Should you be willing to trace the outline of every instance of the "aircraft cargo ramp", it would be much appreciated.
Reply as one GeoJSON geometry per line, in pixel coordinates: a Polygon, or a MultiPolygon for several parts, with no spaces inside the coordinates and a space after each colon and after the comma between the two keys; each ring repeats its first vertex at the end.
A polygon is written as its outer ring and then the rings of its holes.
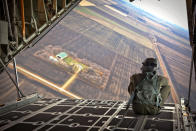
{"type": "Polygon", "coordinates": [[[196,88],[193,80],[196,76],[191,72],[195,72],[195,63],[196,36],[194,31],[195,27],[195,4],[194,0],[186,0],[189,26],[189,31],[185,29],[161,19],[133,5],[127,0],[38,0],[1,0],[0,4],[4,8],[0,8],[0,99],[0,131],[29,131],[33,130],[38,131],[113,131],[188,131],[195,131],[196,120],[195,113],[191,111],[196,109],[196,88]],[[168,100],[175,103],[166,103],[158,115],[135,115],[130,105],[128,114],[124,116],[125,111],[129,95],[127,89],[130,80],[130,76],[140,72],[141,65],[144,59],[150,57],[157,58],[159,67],[158,74],[162,75],[168,78],[171,89],[171,94],[168,100]],[[41,98],[36,94],[26,96],[34,92],[39,92],[41,98]],[[188,102],[180,98],[188,96],[188,102]],[[18,100],[7,104],[2,104],[15,99],[18,100]],[[15,91],[14,85],[16,87],[17,95],[15,91]],[[3,76],[6,72],[8,76],[3,76]]]}
{"type": "Polygon", "coordinates": [[[123,117],[125,111],[126,103],[125,101],[97,100],[68,99],[55,99],[45,98],[41,99],[36,95],[32,95],[15,103],[2,106],[0,109],[1,116],[0,117],[0,130],[10,131],[21,130],[39,130],[59,131],[63,130],[70,131],[85,131],[87,130],[92,131],[96,131],[100,130],[107,131],[114,129],[120,131],[127,130],[146,131],[144,130],[153,131],[178,131],[185,130],[191,131],[195,130],[192,119],[189,113],[184,110],[183,104],[179,105],[178,104],[168,103],[161,109],[161,113],[157,115],[152,116],[146,115],[137,115],[133,113],[131,106],[130,105],[129,111],[125,117],[122,123],[117,127],[116,126],[123,117]],[[8,110],[14,107],[18,107],[11,111],[8,110]]]}

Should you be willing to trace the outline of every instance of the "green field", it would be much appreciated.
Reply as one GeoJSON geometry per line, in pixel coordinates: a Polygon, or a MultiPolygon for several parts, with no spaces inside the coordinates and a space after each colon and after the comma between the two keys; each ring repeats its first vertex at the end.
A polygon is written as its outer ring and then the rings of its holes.
{"type": "Polygon", "coordinates": [[[77,65],[81,65],[83,69],[85,69],[89,67],[75,60],[71,57],[67,57],[64,59],[62,60],[67,63],[67,64],[71,66],[76,64],[77,65]]]}

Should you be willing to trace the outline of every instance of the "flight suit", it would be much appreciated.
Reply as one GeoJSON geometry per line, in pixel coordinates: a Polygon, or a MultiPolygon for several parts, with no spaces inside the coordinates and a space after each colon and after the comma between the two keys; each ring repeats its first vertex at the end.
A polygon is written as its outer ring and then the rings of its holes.
{"type": "MultiPolygon", "coordinates": [[[[158,114],[160,110],[160,107],[152,106],[153,105],[148,105],[137,103],[136,103],[133,98],[133,101],[132,103],[133,111],[138,114],[142,114],[147,115],[145,114],[150,114],[155,115],[153,114],[158,114]]],[[[168,84],[168,79],[165,77],[158,75],[158,79],[157,80],[159,81],[157,81],[159,85],[160,89],[160,93],[162,98],[162,100],[160,104],[160,106],[163,106],[164,103],[167,99],[170,93],[170,86],[168,84]]],[[[140,82],[145,78],[145,75],[141,73],[137,74],[134,74],[130,79],[130,83],[128,87],[128,91],[131,96],[135,89],[135,88],[138,84],[140,82]]]]}

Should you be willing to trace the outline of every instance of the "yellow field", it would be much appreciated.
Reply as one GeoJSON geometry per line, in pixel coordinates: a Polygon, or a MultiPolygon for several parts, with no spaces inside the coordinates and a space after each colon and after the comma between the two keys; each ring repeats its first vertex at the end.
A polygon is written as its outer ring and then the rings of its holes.
{"type": "Polygon", "coordinates": [[[96,6],[96,5],[92,3],[87,1],[88,0],[83,0],[78,4],[81,6],[96,6]]]}

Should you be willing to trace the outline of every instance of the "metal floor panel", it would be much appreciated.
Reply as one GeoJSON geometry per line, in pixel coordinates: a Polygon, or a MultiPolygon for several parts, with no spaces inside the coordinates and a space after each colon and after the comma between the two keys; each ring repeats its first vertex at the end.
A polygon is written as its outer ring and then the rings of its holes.
{"type": "MultiPolygon", "coordinates": [[[[106,131],[112,130],[118,122],[122,119],[122,115],[124,114],[125,108],[127,103],[123,101],[115,101],[85,100],[63,99],[52,99],[46,98],[48,99],[43,99],[39,100],[34,103],[25,106],[0,116],[0,130],[12,131],[25,130],[38,130],[40,131],[45,130],[54,131],[58,130],[79,131],[84,131],[88,130],[91,131],[95,131],[99,130],[106,131]]],[[[128,130],[139,130],[143,131],[148,130],[164,131],[166,129],[169,131],[175,130],[177,121],[176,108],[175,104],[166,104],[159,115],[149,116],[137,115],[132,111],[132,107],[129,108],[129,111],[124,120],[122,124],[120,124],[117,130],[121,131],[128,130]]]]}

